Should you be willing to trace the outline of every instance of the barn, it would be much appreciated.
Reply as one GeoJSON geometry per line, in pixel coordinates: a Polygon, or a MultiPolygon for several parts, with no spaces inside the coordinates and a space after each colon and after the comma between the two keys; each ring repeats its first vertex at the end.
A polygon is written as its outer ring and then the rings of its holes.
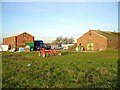
{"type": "Polygon", "coordinates": [[[16,35],[14,35],[10,37],[3,38],[3,44],[8,45],[10,45],[11,48],[14,48],[18,50],[18,48],[23,47],[25,47],[25,43],[28,42],[34,42],[34,36],[33,36],[30,34],[26,32],[21,33],[16,35]]]}
{"type": "Polygon", "coordinates": [[[103,31],[99,30],[90,30],[83,35],[77,39],[77,46],[83,46],[85,50],[90,51],[100,51],[110,49],[118,49],[118,35],[120,35],[120,33],[116,32],[103,31]]]}

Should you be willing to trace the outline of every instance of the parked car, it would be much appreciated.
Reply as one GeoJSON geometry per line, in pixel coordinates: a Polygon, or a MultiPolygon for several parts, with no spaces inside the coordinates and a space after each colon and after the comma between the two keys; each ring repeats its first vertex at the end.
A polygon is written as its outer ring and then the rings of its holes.
{"type": "Polygon", "coordinates": [[[43,47],[45,50],[50,50],[52,48],[50,46],[42,45],[38,46],[36,46],[37,50],[42,50],[43,47]]]}
{"type": "Polygon", "coordinates": [[[51,45],[51,49],[57,49],[55,50],[64,49],[59,45],[51,45]]]}

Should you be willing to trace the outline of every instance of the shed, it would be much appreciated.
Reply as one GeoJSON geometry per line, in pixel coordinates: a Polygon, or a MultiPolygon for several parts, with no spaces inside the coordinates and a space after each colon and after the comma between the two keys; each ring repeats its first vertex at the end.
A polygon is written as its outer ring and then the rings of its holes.
{"type": "Polygon", "coordinates": [[[120,33],[118,32],[103,31],[99,30],[90,30],[83,35],[77,39],[77,46],[82,46],[86,49],[84,50],[91,51],[98,51],[110,49],[117,49],[118,47],[118,35],[120,35],[120,33]]]}

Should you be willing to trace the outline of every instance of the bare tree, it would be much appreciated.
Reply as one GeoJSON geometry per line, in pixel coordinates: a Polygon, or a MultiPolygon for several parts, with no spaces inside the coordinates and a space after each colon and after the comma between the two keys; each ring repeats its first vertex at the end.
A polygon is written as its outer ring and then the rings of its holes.
{"type": "Polygon", "coordinates": [[[61,43],[66,44],[68,43],[68,38],[66,37],[64,39],[63,37],[63,42],[61,43]]]}
{"type": "Polygon", "coordinates": [[[64,37],[60,36],[56,38],[57,44],[61,44],[63,42],[63,38],[64,37]]]}
{"type": "Polygon", "coordinates": [[[62,38],[64,37],[60,36],[56,38],[57,39],[52,42],[54,44],[72,44],[74,42],[74,38],[70,37],[72,38],[66,38],[68,37],[62,38]]]}
{"type": "Polygon", "coordinates": [[[68,39],[68,43],[71,44],[74,42],[74,37],[73,39],[72,37],[68,39]]]}
{"type": "Polygon", "coordinates": [[[60,36],[56,38],[57,39],[52,42],[54,44],[62,44],[63,40],[63,38],[64,37],[60,36]]]}

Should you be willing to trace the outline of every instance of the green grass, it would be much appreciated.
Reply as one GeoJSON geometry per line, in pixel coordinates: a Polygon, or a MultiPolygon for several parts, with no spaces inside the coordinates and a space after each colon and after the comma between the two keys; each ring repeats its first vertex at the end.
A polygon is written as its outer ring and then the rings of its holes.
{"type": "Polygon", "coordinates": [[[3,52],[2,55],[2,87],[5,88],[116,88],[117,78],[117,70],[118,64],[117,66],[118,56],[118,52],[114,50],[114,51],[91,52],[70,52],[66,51],[62,52],[62,56],[51,56],[43,58],[44,57],[39,57],[37,52],[23,53],[17,53],[3,52]],[[29,64],[31,64],[31,66],[26,66],[29,64]]]}

